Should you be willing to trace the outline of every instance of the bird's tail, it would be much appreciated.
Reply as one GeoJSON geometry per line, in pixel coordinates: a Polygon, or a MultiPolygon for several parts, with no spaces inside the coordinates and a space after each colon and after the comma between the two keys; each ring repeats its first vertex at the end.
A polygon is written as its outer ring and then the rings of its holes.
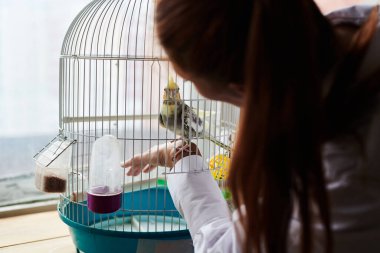
{"type": "Polygon", "coordinates": [[[217,146],[224,149],[225,150],[229,153],[231,153],[231,149],[233,149],[228,145],[219,140],[214,137],[209,135],[210,134],[204,134],[202,137],[207,140],[211,141],[212,142],[217,146]]]}

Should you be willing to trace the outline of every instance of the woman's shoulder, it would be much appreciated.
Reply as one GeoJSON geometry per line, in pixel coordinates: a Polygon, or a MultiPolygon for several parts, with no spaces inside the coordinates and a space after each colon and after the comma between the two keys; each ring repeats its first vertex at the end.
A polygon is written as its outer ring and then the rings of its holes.
{"type": "Polygon", "coordinates": [[[366,19],[374,6],[375,5],[354,5],[352,6],[335,10],[326,14],[326,17],[335,25],[344,23],[348,23],[356,25],[361,25],[366,19]]]}
{"type": "Polygon", "coordinates": [[[351,23],[349,24],[361,25],[366,20],[372,9],[375,5],[354,5],[349,7],[343,8],[329,12],[329,13],[325,14],[328,19],[334,24],[351,23]]]}
{"type": "MultiPolygon", "coordinates": [[[[361,26],[367,19],[371,11],[376,5],[354,5],[347,8],[343,8],[326,14],[326,16],[330,21],[333,25],[348,24],[357,26],[361,26]]],[[[368,48],[366,56],[364,57],[362,65],[359,71],[359,78],[366,78],[374,74],[375,72],[380,70],[380,16],[379,21],[376,32],[368,48]]]]}

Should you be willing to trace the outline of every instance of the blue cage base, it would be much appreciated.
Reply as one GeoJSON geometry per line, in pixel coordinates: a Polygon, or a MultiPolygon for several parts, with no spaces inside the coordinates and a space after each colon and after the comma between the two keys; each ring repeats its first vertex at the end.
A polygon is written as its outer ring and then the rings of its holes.
{"type": "Polygon", "coordinates": [[[167,189],[158,187],[137,191],[124,193],[122,201],[122,209],[116,212],[108,214],[100,214],[94,213],[88,210],[86,201],[77,203],[72,202],[65,198],[61,201],[58,207],[59,215],[63,222],[68,225],[74,243],[77,248],[78,252],[91,253],[123,252],[150,253],[166,253],[171,252],[190,253],[194,252],[191,238],[185,222],[178,212],[175,208],[169,193],[167,189]]]}

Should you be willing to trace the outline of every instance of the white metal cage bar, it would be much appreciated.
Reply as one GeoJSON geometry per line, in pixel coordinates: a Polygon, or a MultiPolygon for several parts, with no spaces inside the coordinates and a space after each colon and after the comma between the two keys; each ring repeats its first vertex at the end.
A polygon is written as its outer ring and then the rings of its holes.
{"type": "MultiPolygon", "coordinates": [[[[187,228],[182,218],[175,215],[176,209],[166,208],[165,201],[170,197],[165,190],[163,194],[163,203],[159,203],[158,190],[165,187],[166,178],[169,173],[185,173],[182,169],[172,170],[166,167],[160,167],[147,173],[143,173],[135,177],[125,175],[123,179],[124,192],[132,195],[130,208],[121,207],[122,217],[112,214],[101,216],[100,222],[95,222],[95,217],[88,210],[74,207],[65,209],[68,203],[76,202],[80,207],[86,207],[86,192],[89,181],[90,159],[93,142],[107,133],[117,137],[121,148],[123,162],[157,145],[179,138],[194,142],[200,149],[205,164],[211,165],[213,171],[222,169],[216,160],[211,164],[212,158],[218,155],[230,157],[239,116],[239,109],[229,104],[206,99],[199,94],[192,83],[181,78],[174,72],[166,55],[158,43],[155,32],[154,13],[155,0],[96,0],[88,4],[72,23],[62,46],[60,62],[60,133],[66,137],[74,140],[71,171],[69,175],[67,192],[62,195],[60,201],[60,208],[69,218],[74,214],[82,219],[76,221],[83,225],[101,229],[107,229],[130,232],[153,232],[183,230],[187,228]],[[182,105],[174,107],[174,116],[189,107],[203,125],[196,124],[189,138],[185,132],[186,119],[184,114],[174,118],[174,131],[161,126],[159,119],[164,101],[163,93],[171,77],[178,86],[182,105]],[[141,191],[149,189],[147,195],[143,199],[141,191]],[[145,203],[155,203],[153,207],[145,203]]],[[[221,188],[225,188],[225,178],[219,178],[218,182],[221,188]]]]}

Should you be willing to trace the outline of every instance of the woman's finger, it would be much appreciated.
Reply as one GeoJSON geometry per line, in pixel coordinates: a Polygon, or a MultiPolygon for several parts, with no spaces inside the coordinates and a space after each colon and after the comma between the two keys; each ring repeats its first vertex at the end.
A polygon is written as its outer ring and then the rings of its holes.
{"type": "Polygon", "coordinates": [[[127,173],[127,176],[135,176],[139,174],[140,174],[141,170],[141,167],[139,166],[135,166],[137,167],[131,167],[127,173]]]}
{"type": "Polygon", "coordinates": [[[140,167],[135,170],[133,172],[132,176],[137,176],[141,174],[141,168],[140,167]]]}
{"type": "Polygon", "coordinates": [[[127,176],[131,176],[132,174],[132,167],[129,167],[129,168],[126,174],[127,176]]]}
{"type": "Polygon", "coordinates": [[[136,156],[128,160],[123,164],[121,165],[123,166],[120,166],[125,168],[133,166],[141,163],[141,156],[139,155],[140,156],[136,156]]]}
{"type": "Polygon", "coordinates": [[[120,166],[124,168],[131,167],[132,166],[132,162],[133,158],[131,159],[130,159],[125,162],[123,162],[125,163],[120,166]]]}
{"type": "Polygon", "coordinates": [[[151,165],[150,164],[146,165],[143,169],[142,172],[147,173],[156,168],[156,166],[155,165],[151,165]]]}
{"type": "Polygon", "coordinates": [[[130,159],[127,161],[121,164],[121,167],[126,168],[131,167],[133,162],[132,163],[133,159],[134,158],[130,159]]]}

